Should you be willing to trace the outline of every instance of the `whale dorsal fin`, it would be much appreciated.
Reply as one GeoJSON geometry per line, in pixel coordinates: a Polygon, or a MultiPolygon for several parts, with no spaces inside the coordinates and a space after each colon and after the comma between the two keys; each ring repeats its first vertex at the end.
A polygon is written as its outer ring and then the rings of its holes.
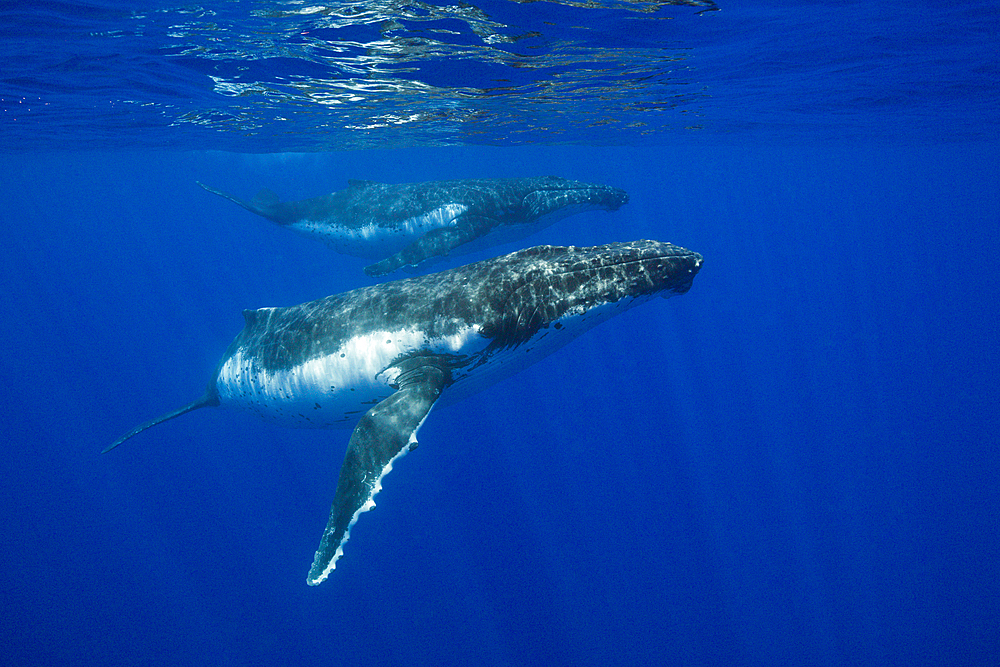
{"type": "Polygon", "coordinates": [[[256,324],[260,316],[260,311],[251,309],[245,309],[241,312],[244,318],[246,328],[250,328],[256,324]]]}

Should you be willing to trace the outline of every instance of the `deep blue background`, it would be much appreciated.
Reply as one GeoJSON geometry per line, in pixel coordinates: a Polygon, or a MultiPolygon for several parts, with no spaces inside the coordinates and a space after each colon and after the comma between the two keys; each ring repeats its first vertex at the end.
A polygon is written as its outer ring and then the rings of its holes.
{"type": "Polygon", "coordinates": [[[994,144],[759,145],[736,141],[668,148],[439,149],[263,156],[189,152],[7,155],[0,160],[3,243],[0,247],[2,502],[0,643],[5,664],[420,665],[614,664],[735,665],[987,665],[1000,661],[997,270],[1000,189],[994,144]],[[624,186],[632,201],[615,214],[589,214],[560,222],[530,242],[587,244],[642,238],[667,240],[702,252],[706,262],[689,295],[643,306],[602,326],[521,374],[455,406],[434,411],[419,434],[422,446],[388,475],[375,511],[361,517],[337,571],[319,588],[306,587],[305,576],[325,521],[348,431],[287,431],[239,414],[204,409],[154,429],[104,457],[97,452],[133,425],[196,398],[241,322],[240,309],[293,304],[366,284],[361,261],[337,255],[198,189],[195,178],[246,197],[265,185],[289,200],[332,191],[352,177],[398,181],[549,173],[624,186]]]}

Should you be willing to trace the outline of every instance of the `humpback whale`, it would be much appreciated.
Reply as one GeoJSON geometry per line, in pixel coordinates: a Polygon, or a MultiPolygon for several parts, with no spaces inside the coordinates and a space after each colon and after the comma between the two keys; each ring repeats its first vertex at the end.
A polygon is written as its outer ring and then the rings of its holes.
{"type": "Polygon", "coordinates": [[[306,581],[313,586],[325,580],[333,569],[360,514],[374,507],[374,498],[397,459],[417,446],[416,433],[433,406],[453,402],[515,373],[551,353],[602,321],[652,298],[686,293],[702,266],[700,254],[655,240],[586,247],[539,246],[439,273],[378,284],[291,307],[244,310],[245,326],[223,355],[203,396],[192,403],[138,426],[105,449],[105,453],[152,426],[200,408],[218,406],[242,409],[290,426],[323,428],[354,427],[339,474],[329,519],[306,581]]]}
{"type": "Polygon", "coordinates": [[[295,202],[281,202],[276,194],[266,188],[248,202],[198,182],[201,187],[275,223],[304,235],[322,240],[339,253],[378,261],[366,267],[365,272],[371,276],[385,275],[399,269],[441,259],[453,251],[464,253],[523,238],[561,219],[580,212],[601,209],[612,212],[628,201],[626,192],[617,188],[551,176],[533,178],[477,179],[395,184],[350,180],[348,188],[327,195],[295,202]]]}

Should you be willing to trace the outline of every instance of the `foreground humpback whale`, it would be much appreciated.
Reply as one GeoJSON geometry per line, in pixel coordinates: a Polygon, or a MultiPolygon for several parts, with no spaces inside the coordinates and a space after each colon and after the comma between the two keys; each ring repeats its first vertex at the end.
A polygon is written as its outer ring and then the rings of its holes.
{"type": "Polygon", "coordinates": [[[628,195],[619,188],[550,177],[527,178],[453,180],[420,183],[392,184],[351,180],[348,188],[323,196],[295,202],[281,202],[271,190],[262,190],[252,201],[245,201],[198,182],[200,186],[282,226],[307,236],[319,238],[340,253],[378,261],[364,268],[368,275],[377,276],[442,257],[453,251],[470,252],[525,237],[567,216],[589,210],[614,211],[627,202],[628,195]]]}
{"type": "Polygon", "coordinates": [[[374,498],[397,459],[416,446],[416,432],[434,405],[450,403],[529,366],[597,324],[657,295],[668,296],[687,292],[702,263],[701,255],[667,243],[641,241],[589,247],[540,246],[435,274],[379,284],[292,307],[244,311],[245,327],[225,352],[203,396],[188,405],[139,426],[115,441],[105,452],[150,427],[204,406],[237,407],[290,426],[326,428],[354,426],[339,476],[329,519],[307,579],[312,586],[325,580],[341,556],[350,531],[360,514],[374,507],[374,498]]]}

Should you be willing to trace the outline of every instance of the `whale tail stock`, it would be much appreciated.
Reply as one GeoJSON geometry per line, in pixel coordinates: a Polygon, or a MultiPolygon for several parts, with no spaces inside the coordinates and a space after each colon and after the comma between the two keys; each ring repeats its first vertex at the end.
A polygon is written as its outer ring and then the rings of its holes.
{"type": "Polygon", "coordinates": [[[128,439],[149,428],[188,413],[199,408],[218,406],[220,402],[217,396],[210,392],[206,392],[202,397],[182,407],[139,425],[118,439],[109,446],[102,450],[102,454],[109,452],[128,439]]]}
{"type": "Polygon", "coordinates": [[[206,185],[199,181],[195,182],[205,190],[235,203],[247,210],[282,225],[279,207],[281,203],[279,197],[272,190],[264,188],[250,201],[243,200],[206,185]]]}

